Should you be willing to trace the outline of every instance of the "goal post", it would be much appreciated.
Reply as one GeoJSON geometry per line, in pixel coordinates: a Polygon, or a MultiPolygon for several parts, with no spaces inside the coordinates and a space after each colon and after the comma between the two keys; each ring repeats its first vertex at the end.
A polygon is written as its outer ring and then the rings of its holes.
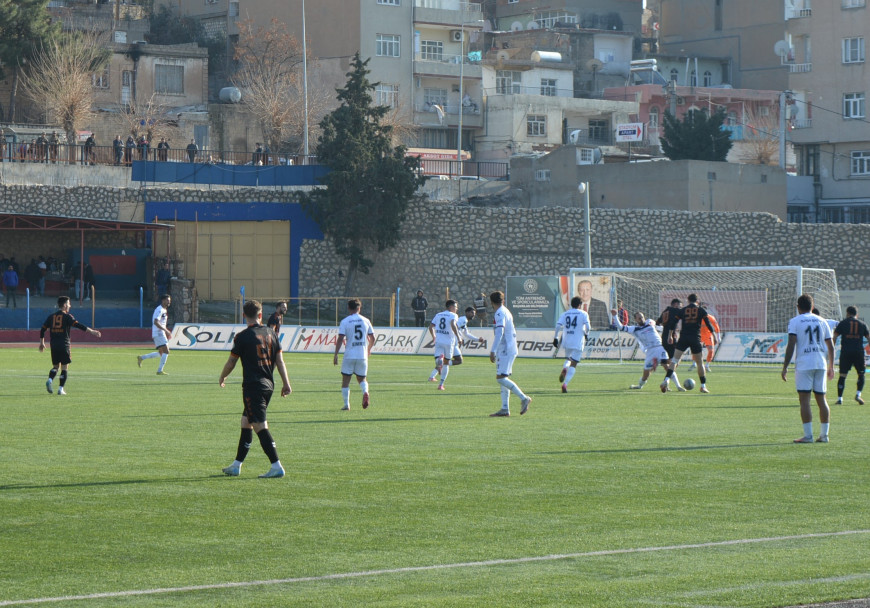
{"type": "Polygon", "coordinates": [[[605,287],[609,292],[609,308],[615,308],[619,299],[630,313],[641,312],[654,320],[673,298],[680,298],[685,305],[687,294],[695,293],[717,319],[722,331],[785,332],[789,319],[796,315],[796,300],[803,292],[812,295],[821,316],[827,319],[841,319],[841,311],[835,271],[830,269],[805,268],[800,266],[746,266],[740,267],[626,268],[571,268],[569,272],[571,293],[576,295],[578,284],[591,278],[600,290],[605,287]]]}

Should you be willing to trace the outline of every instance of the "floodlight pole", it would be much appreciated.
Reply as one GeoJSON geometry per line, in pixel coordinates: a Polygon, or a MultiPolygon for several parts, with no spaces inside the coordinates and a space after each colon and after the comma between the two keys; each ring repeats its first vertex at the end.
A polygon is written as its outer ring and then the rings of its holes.
{"type": "Polygon", "coordinates": [[[303,48],[303,86],[304,108],[303,156],[303,160],[302,164],[307,165],[309,153],[309,118],[308,95],[307,68],[307,49],[306,28],[305,5],[305,0],[302,0],[302,26],[303,48]]]}
{"type": "Polygon", "coordinates": [[[584,203],[584,238],[585,242],[584,262],[586,270],[591,270],[592,266],[591,261],[591,233],[590,210],[589,182],[581,182],[578,186],[578,190],[583,197],[584,203]]]}

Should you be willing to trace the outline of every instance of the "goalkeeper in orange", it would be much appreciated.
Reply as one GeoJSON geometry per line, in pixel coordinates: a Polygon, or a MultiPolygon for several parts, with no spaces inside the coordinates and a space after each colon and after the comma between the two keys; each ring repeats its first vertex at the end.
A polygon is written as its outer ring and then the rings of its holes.
{"type": "MultiPolygon", "coordinates": [[[[714,315],[708,313],[707,317],[714,330],[712,333],[706,324],[701,324],[700,340],[706,350],[705,371],[710,372],[710,364],[713,358],[715,351],[715,344],[720,343],[721,339],[721,334],[720,327],[717,320],[714,315]]],[[[700,304],[702,308],[707,308],[707,304],[703,302],[700,304]]],[[[696,365],[692,363],[692,369],[696,365]]]]}

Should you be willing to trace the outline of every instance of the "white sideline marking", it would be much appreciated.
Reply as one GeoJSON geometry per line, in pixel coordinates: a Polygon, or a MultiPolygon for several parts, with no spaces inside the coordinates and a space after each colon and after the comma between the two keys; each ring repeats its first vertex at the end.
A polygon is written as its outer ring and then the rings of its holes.
{"type": "Polygon", "coordinates": [[[617,555],[719,547],[818,538],[865,534],[870,533],[870,529],[822,533],[812,533],[797,535],[743,539],[692,544],[606,550],[588,552],[466,562],[363,571],[281,579],[220,583],[201,585],[98,593],[90,594],[0,601],[0,606],[12,606],[71,601],[178,593],[207,590],[241,588],[257,586],[265,586],[347,579],[370,576],[376,576],[461,568],[483,567],[617,555]]]}

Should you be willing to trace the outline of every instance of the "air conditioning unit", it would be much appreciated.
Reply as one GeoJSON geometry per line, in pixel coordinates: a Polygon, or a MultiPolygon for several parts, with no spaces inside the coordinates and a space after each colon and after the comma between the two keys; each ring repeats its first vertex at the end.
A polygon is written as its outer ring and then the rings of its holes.
{"type": "Polygon", "coordinates": [[[682,97],[681,96],[677,96],[676,101],[679,106],[685,105],[685,99],[682,97]]]}
{"type": "Polygon", "coordinates": [[[452,30],[451,33],[451,40],[454,42],[462,42],[463,40],[463,31],[461,30],[452,30]]]}

